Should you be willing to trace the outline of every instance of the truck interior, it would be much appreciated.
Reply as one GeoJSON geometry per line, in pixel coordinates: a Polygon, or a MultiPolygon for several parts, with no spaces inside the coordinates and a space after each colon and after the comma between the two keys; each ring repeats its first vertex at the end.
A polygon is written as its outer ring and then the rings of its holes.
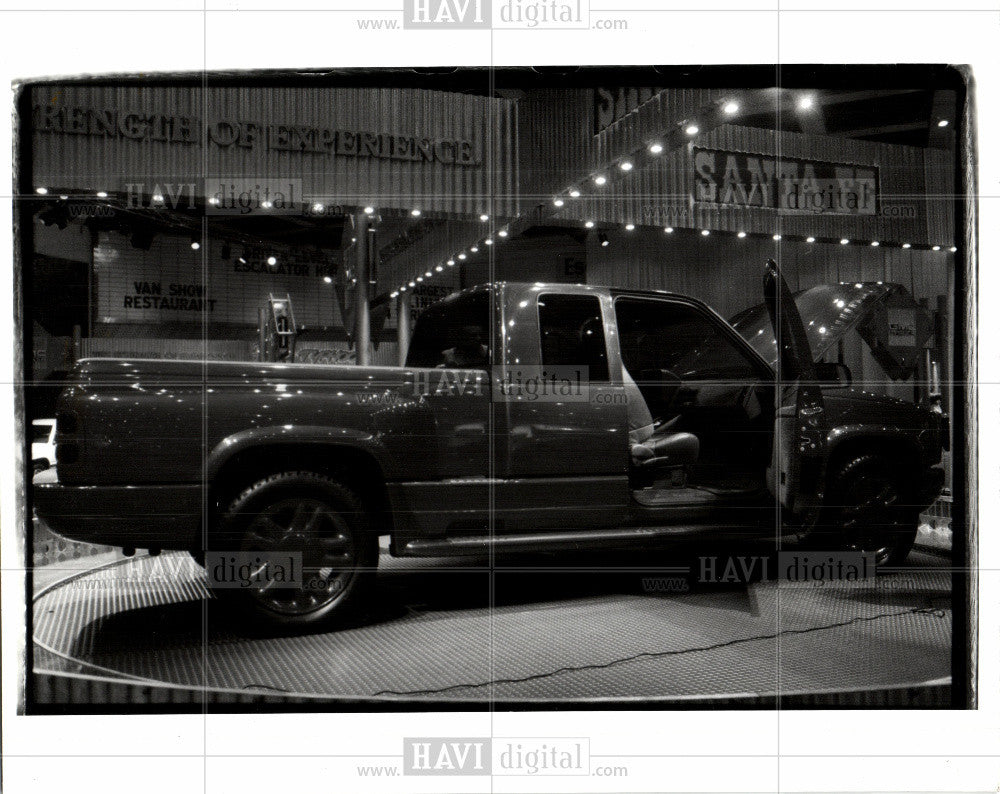
{"type": "Polygon", "coordinates": [[[757,495],[765,489],[765,472],[772,453],[774,388],[771,375],[717,319],[696,306],[678,301],[621,296],[615,301],[631,438],[631,480],[634,498],[643,506],[659,506],[715,502],[757,495]]]}

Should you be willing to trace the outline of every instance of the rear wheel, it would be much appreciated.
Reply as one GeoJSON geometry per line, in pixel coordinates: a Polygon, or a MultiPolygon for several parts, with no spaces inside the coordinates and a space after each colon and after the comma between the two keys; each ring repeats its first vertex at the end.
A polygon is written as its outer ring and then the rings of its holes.
{"type": "Polygon", "coordinates": [[[269,476],[241,492],[228,507],[211,542],[215,554],[209,554],[206,565],[210,584],[219,596],[237,605],[250,628],[268,630],[294,630],[304,628],[339,628],[355,618],[365,604],[365,596],[373,580],[378,560],[377,538],[369,526],[368,515],[360,498],[348,486],[316,472],[292,471],[269,476]],[[227,557],[247,566],[242,571],[226,570],[227,557]],[[213,570],[213,566],[222,564],[222,572],[213,570]]]}
{"type": "Polygon", "coordinates": [[[831,477],[820,523],[821,527],[820,537],[847,549],[865,552],[873,557],[876,565],[898,565],[904,562],[914,544],[919,516],[919,507],[911,504],[904,474],[899,465],[880,455],[865,454],[853,457],[836,467],[831,477]]]}

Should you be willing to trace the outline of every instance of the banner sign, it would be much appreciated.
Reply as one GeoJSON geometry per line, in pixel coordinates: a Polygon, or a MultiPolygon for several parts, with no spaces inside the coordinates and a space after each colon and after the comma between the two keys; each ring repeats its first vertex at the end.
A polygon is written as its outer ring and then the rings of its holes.
{"type": "Polygon", "coordinates": [[[634,111],[665,89],[654,87],[596,87],[593,93],[594,110],[593,127],[593,134],[597,135],[634,111]]]}
{"type": "Polygon", "coordinates": [[[694,147],[692,151],[694,176],[693,199],[697,203],[719,206],[772,209],[784,213],[843,215],[876,215],[878,210],[878,171],[876,167],[735,152],[694,147]]]}
{"type": "Polygon", "coordinates": [[[380,131],[335,128],[296,124],[267,124],[253,121],[229,119],[212,121],[203,125],[190,116],[143,113],[125,110],[39,104],[33,108],[33,128],[36,132],[179,144],[199,144],[203,141],[220,148],[266,149],[279,151],[418,162],[433,162],[463,166],[479,164],[480,157],[471,141],[452,138],[438,139],[380,131]]]}
{"type": "Polygon", "coordinates": [[[454,287],[447,285],[419,284],[411,290],[411,317],[414,319],[425,309],[433,305],[454,292],[454,287]]]}

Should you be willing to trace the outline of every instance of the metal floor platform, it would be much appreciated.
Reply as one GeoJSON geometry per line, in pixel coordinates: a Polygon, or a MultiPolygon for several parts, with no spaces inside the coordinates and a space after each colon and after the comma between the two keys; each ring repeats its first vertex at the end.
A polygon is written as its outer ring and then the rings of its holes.
{"type": "Polygon", "coordinates": [[[625,557],[554,564],[551,557],[506,561],[507,567],[491,569],[483,559],[398,560],[382,552],[377,603],[365,625],[340,632],[281,638],[252,638],[237,634],[223,606],[209,596],[202,583],[203,572],[185,553],[120,560],[48,585],[38,593],[34,605],[35,671],[99,676],[134,682],[160,682],[180,687],[325,698],[455,701],[533,701],[587,699],[683,700],[915,686],[949,680],[951,660],[950,578],[941,559],[914,552],[908,567],[867,582],[801,586],[771,581],[728,587],[695,586],[686,592],[657,592],[647,577],[674,574],[637,567],[651,564],[648,558],[625,557]]]}

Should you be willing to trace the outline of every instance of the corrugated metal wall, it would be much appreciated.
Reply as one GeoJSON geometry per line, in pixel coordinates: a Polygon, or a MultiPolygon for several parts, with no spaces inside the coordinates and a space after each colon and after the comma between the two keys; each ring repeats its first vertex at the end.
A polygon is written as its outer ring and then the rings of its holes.
{"type": "MultiPolygon", "coordinates": [[[[726,125],[696,136],[689,145],[665,153],[654,164],[623,177],[614,173],[605,187],[586,191],[579,201],[568,204],[559,217],[610,223],[631,223],[722,230],[839,237],[950,246],[954,235],[952,154],[948,152],[841,138],[726,125]],[[694,171],[692,145],[729,151],[877,167],[881,207],[892,212],[866,216],[780,213],[775,209],[713,206],[694,202],[694,171]]],[[[721,90],[666,90],[596,136],[592,134],[593,94],[589,91],[544,91],[524,101],[519,123],[522,142],[520,164],[522,190],[543,200],[597,171],[605,169],[623,155],[645,145],[658,134],[692,117],[729,93],[721,90]]]]}
{"type": "Polygon", "coordinates": [[[726,317],[761,301],[763,265],[768,258],[776,258],[791,288],[795,290],[826,282],[880,280],[902,283],[917,297],[929,298],[932,306],[937,295],[948,294],[947,274],[955,265],[955,255],[945,250],[937,252],[782,241],[779,245],[767,239],[718,234],[705,238],[685,231],[666,236],[661,229],[637,228],[634,232],[608,231],[610,245],[604,249],[591,234],[587,246],[587,281],[592,284],[623,285],[640,289],[664,289],[695,296],[707,302],[726,317]]]}
{"type": "Polygon", "coordinates": [[[720,90],[692,89],[673,89],[661,92],[596,135],[593,131],[594,98],[592,90],[556,90],[534,91],[522,101],[519,117],[520,159],[520,176],[523,195],[546,198],[639,146],[671,125],[692,116],[711,102],[721,99],[727,92],[720,90]]]}
{"type": "Polygon", "coordinates": [[[245,361],[257,361],[257,344],[253,341],[226,339],[185,339],[101,337],[81,339],[81,357],[116,358],[146,358],[182,360],[245,361]]]}
{"type": "Polygon", "coordinates": [[[37,184],[69,189],[119,191],[129,182],[159,183],[238,178],[301,179],[307,198],[322,198],[328,204],[363,205],[408,209],[418,205],[424,212],[481,213],[485,197],[492,196],[500,213],[516,212],[516,116],[513,101],[474,95],[416,89],[214,87],[205,89],[150,87],[87,87],[70,85],[56,89],[37,89],[33,104],[191,117],[198,120],[196,140],[206,141],[205,124],[219,120],[305,126],[471,141],[480,161],[476,166],[278,150],[258,144],[250,147],[109,138],[78,134],[39,132],[34,135],[34,177],[37,184]]]}
{"type": "MultiPolygon", "coordinates": [[[[955,255],[945,250],[938,252],[784,241],[777,243],[765,238],[740,238],[719,232],[706,238],[688,231],[665,235],[661,229],[637,228],[633,233],[616,229],[608,232],[610,245],[605,248],[590,234],[587,246],[587,283],[647,289],[663,289],[700,298],[727,318],[748,307],[762,302],[763,263],[769,258],[776,259],[793,291],[822,283],[845,281],[883,281],[901,283],[918,299],[926,298],[931,309],[936,307],[937,296],[949,294],[948,274],[955,266],[955,255]]],[[[904,399],[913,399],[913,383],[887,383],[885,373],[855,335],[845,351],[845,362],[850,366],[858,387],[904,399]]],[[[942,377],[950,381],[950,362],[945,358],[942,377]]],[[[950,391],[945,400],[951,405],[950,391]]]]}

